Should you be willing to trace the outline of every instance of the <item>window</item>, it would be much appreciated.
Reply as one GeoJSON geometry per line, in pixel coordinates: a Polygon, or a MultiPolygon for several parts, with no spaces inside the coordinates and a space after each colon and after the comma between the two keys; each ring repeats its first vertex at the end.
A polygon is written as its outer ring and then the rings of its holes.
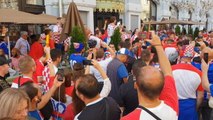
{"type": "Polygon", "coordinates": [[[44,0],[26,0],[26,4],[38,5],[42,5],[40,6],[44,5],[44,0]]]}

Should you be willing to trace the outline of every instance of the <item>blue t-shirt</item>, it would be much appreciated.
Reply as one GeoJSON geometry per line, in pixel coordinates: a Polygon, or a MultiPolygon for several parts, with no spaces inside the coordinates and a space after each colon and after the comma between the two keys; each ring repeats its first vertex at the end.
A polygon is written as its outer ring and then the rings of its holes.
{"type": "Polygon", "coordinates": [[[76,63],[82,63],[84,62],[82,61],[87,59],[79,54],[71,54],[69,59],[71,68],[73,68],[73,65],[76,63]]]}
{"type": "Polygon", "coordinates": [[[210,93],[213,98],[213,85],[211,83],[210,88],[210,93]]]}
{"type": "Polygon", "coordinates": [[[118,69],[117,74],[120,79],[127,78],[128,76],[128,72],[124,64],[121,64],[118,69]]]}
{"type": "Polygon", "coordinates": [[[28,112],[28,116],[36,119],[37,120],[42,120],[42,119],[38,111],[39,110],[34,110],[36,111],[30,111],[28,112]]]}
{"type": "MultiPolygon", "coordinates": [[[[211,63],[210,63],[208,71],[208,79],[210,84],[213,84],[213,64],[211,63]]],[[[199,63],[192,62],[191,64],[200,70],[201,70],[201,64],[199,63]]],[[[205,91],[204,96],[205,101],[207,98],[207,94],[205,91]]],[[[212,93],[213,93],[213,87],[211,92],[212,93]]],[[[211,91],[211,86],[210,89],[211,91]]],[[[212,94],[212,95],[213,95],[213,94],[212,94]]]]}
{"type": "Polygon", "coordinates": [[[5,42],[1,42],[0,45],[0,49],[3,49],[4,53],[8,55],[9,53],[9,51],[6,43],[5,42]]]}

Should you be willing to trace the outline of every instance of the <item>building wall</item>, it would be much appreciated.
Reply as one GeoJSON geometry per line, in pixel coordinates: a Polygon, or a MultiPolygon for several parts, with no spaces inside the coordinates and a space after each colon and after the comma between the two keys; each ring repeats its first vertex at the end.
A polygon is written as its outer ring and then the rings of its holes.
{"type": "MultiPolygon", "coordinates": [[[[94,19],[93,15],[94,16],[93,11],[96,6],[96,0],[74,0],[74,1],[76,4],[83,21],[85,26],[86,27],[90,28],[93,32],[94,30],[94,19]]],[[[59,16],[59,4],[58,0],[50,0],[52,1],[48,0],[50,1],[45,1],[46,9],[46,13],[51,15],[58,16],[59,16]]],[[[62,12],[65,16],[67,12],[67,11],[69,7],[69,4],[73,1],[71,0],[63,0],[62,7],[62,12]]]]}
{"type": "Polygon", "coordinates": [[[141,1],[139,0],[125,0],[125,12],[124,16],[125,18],[124,22],[128,30],[134,30],[136,28],[140,28],[141,24],[140,22],[142,9],[141,1]]]}
{"type": "Polygon", "coordinates": [[[141,0],[142,9],[141,16],[142,21],[143,20],[147,20],[150,16],[150,4],[149,0],[141,0]]]}

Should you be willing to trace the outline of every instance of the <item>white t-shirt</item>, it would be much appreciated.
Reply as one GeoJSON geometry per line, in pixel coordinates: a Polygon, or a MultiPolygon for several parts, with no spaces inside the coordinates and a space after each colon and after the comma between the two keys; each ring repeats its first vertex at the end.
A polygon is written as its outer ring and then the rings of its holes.
{"type": "MultiPolygon", "coordinates": [[[[154,108],[146,108],[155,114],[157,116],[163,120],[177,120],[177,116],[175,111],[170,107],[163,102],[165,101],[161,101],[161,104],[158,106],[154,108]]],[[[155,118],[145,111],[143,109],[142,112],[140,114],[140,120],[156,120],[155,118]]],[[[141,108],[136,108],[139,109],[141,108]]]]}
{"type": "Polygon", "coordinates": [[[95,40],[97,43],[96,48],[100,48],[101,46],[101,41],[103,41],[99,38],[95,36],[91,36],[90,35],[89,40],[95,40]]]}
{"type": "MultiPolygon", "coordinates": [[[[99,82],[104,82],[103,78],[102,77],[98,70],[92,66],[90,66],[90,73],[94,75],[98,81],[99,82]]],[[[111,57],[109,58],[108,58],[104,60],[98,61],[98,62],[105,72],[107,71],[107,67],[110,62],[111,62],[113,58],[111,57]]]]}

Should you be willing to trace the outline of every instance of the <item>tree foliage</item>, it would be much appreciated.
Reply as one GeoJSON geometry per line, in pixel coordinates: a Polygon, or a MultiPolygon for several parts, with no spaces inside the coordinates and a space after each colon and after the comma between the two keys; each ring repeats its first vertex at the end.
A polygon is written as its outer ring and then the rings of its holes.
{"type": "Polygon", "coordinates": [[[116,28],[112,36],[111,37],[111,43],[114,44],[114,45],[116,49],[116,50],[120,50],[118,48],[119,44],[121,41],[121,36],[120,29],[118,28],[116,28]]]}
{"type": "Polygon", "coordinates": [[[175,31],[176,35],[180,35],[181,32],[180,27],[178,24],[175,29],[175,31]]]}
{"type": "Polygon", "coordinates": [[[73,28],[71,34],[70,34],[72,38],[70,48],[70,53],[69,51],[70,54],[74,53],[74,47],[73,43],[83,43],[85,47],[86,45],[86,37],[82,29],[83,28],[78,27],[80,26],[76,26],[74,27],[73,28]]]}

